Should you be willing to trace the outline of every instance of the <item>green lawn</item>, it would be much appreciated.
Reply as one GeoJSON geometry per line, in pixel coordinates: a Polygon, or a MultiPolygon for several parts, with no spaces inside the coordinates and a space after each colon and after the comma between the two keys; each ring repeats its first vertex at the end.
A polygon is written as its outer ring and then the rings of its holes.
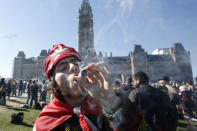
{"type": "MultiPolygon", "coordinates": [[[[16,108],[9,106],[0,106],[0,131],[32,131],[33,125],[35,125],[31,122],[34,121],[36,119],[41,110],[29,109],[20,108],[16,108]],[[11,118],[11,114],[20,112],[20,111],[24,112],[24,117],[23,124],[19,125],[13,124],[10,123],[11,118]]],[[[197,122],[190,122],[183,120],[179,120],[179,127],[177,127],[177,131],[188,131],[190,130],[186,127],[189,125],[196,125],[197,127],[197,122]]]]}
{"type": "Polygon", "coordinates": [[[183,120],[179,120],[178,123],[177,131],[197,131],[196,128],[197,130],[196,125],[197,127],[197,122],[183,120]],[[194,129],[194,125],[196,129],[195,130],[190,128],[193,127],[194,129]]]}
{"type": "MultiPolygon", "coordinates": [[[[35,120],[40,112],[41,112],[41,110],[29,109],[19,108],[20,104],[24,104],[25,103],[25,99],[23,98],[13,98],[13,100],[12,101],[8,101],[7,106],[4,106],[0,105],[0,131],[32,131],[34,123],[33,125],[32,121],[36,121],[35,120]],[[24,114],[23,124],[19,125],[13,124],[10,123],[11,119],[11,115],[14,113],[16,113],[20,112],[21,110],[24,114]]],[[[197,128],[196,129],[192,129],[189,127],[194,126],[196,126],[197,127],[197,122],[191,122],[183,120],[179,120],[178,128],[177,126],[177,131],[197,131],[197,128]]],[[[49,98],[47,98],[48,103],[49,102],[49,98]]]]}
{"type": "MultiPolygon", "coordinates": [[[[20,108],[21,103],[22,104],[25,104],[26,100],[26,98],[24,94],[27,94],[25,93],[24,92],[22,97],[11,97],[11,100],[7,100],[7,106],[4,106],[0,105],[0,131],[32,131],[34,123],[31,122],[34,121],[35,121],[37,117],[41,111],[42,110],[30,109],[20,108]],[[23,123],[21,125],[11,124],[11,116],[13,113],[17,113],[20,112],[21,110],[24,114],[24,116],[23,123]]],[[[47,101],[49,104],[50,97],[49,93],[47,96],[47,101]]]]}
{"type": "Polygon", "coordinates": [[[16,108],[11,107],[7,106],[8,107],[2,106],[0,106],[0,131],[32,131],[34,123],[33,125],[32,121],[34,121],[36,119],[41,110],[30,109],[16,108]],[[13,124],[10,123],[11,119],[11,115],[14,113],[17,113],[21,111],[25,113],[24,114],[23,124],[19,125],[13,124]]]}

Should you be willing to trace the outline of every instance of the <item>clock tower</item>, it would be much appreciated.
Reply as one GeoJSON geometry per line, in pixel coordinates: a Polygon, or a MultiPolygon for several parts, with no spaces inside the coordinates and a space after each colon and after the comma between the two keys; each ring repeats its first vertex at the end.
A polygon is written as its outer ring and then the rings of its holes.
{"type": "Polygon", "coordinates": [[[90,5],[89,0],[83,0],[81,6],[79,10],[79,17],[78,34],[78,50],[83,60],[90,59],[94,59],[96,56],[96,52],[94,48],[94,40],[93,23],[93,18],[92,9],[90,5]]]}

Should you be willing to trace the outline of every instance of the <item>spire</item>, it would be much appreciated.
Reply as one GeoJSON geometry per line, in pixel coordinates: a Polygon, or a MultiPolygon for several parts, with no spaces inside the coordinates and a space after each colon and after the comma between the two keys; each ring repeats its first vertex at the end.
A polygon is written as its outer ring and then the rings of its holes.
{"type": "Polygon", "coordinates": [[[81,6],[81,8],[86,8],[90,7],[90,5],[89,0],[83,0],[81,6]]]}

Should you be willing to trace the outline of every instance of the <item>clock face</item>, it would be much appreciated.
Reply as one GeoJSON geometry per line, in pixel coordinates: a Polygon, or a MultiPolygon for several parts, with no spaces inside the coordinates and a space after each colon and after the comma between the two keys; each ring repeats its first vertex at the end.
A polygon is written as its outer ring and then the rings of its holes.
{"type": "Polygon", "coordinates": [[[88,10],[83,10],[82,13],[84,15],[88,15],[88,10]]]}

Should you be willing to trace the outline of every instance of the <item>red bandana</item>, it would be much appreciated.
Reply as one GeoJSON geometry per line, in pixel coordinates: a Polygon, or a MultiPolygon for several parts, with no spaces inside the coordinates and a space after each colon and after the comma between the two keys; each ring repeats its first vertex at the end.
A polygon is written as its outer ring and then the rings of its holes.
{"type": "MultiPolygon", "coordinates": [[[[64,103],[60,101],[59,101],[55,96],[53,100],[50,104],[46,105],[38,117],[35,122],[36,124],[36,131],[48,131],[53,129],[64,122],[68,119],[74,114],[73,109],[64,103]]],[[[84,114],[100,115],[102,114],[101,107],[95,100],[89,97],[88,97],[82,105],[81,107],[83,112],[78,115],[81,128],[85,131],[92,131],[92,129],[87,120],[84,114]]]]}
{"type": "Polygon", "coordinates": [[[55,66],[58,62],[64,58],[70,57],[74,57],[78,59],[80,62],[81,60],[81,58],[78,52],[73,48],[65,46],[62,44],[58,44],[54,45],[50,52],[49,56],[46,58],[45,63],[45,69],[47,78],[49,79],[49,76],[50,72],[55,66]]]}

